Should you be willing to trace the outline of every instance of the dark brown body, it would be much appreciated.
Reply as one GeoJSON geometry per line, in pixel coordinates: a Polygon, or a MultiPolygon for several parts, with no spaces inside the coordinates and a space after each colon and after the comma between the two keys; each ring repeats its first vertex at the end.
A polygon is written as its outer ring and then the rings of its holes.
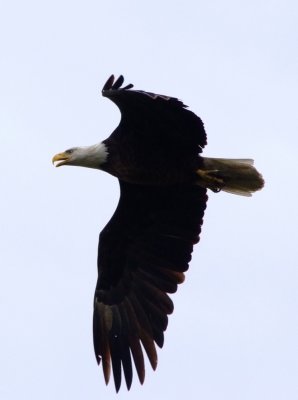
{"type": "Polygon", "coordinates": [[[163,140],[155,140],[151,142],[145,141],[141,139],[135,140],[132,146],[125,146],[125,137],[123,143],[112,136],[104,141],[109,153],[108,161],[100,167],[101,169],[126,182],[130,183],[146,185],[164,185],[187,184],[195,184],[198,179],[196,171],[203,167],[203,159],[199,156],[200,147],[196,146],[190,150],[181,146],[178,147],[174,145],[165,144],[163,140]]]}

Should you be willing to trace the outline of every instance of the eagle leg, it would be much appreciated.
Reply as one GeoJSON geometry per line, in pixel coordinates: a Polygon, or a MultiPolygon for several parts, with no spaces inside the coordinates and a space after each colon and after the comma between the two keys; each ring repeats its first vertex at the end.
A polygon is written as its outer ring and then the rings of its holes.
{"type": "Polygon", "coordinates": [[[219,170],[209,170],[197,169],[196,173],[199,179],[197,180],[197,184],[204,187],[208,188],[214,192],[216,193],[220,192],[223,187],[225,184],[224,180],[219,176],[220,172],[219,170]]]}

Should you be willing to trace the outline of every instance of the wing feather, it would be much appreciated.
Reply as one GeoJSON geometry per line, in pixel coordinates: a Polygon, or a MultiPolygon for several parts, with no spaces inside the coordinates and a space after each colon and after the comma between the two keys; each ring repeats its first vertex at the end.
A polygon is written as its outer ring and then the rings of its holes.
{"type": "Polygon", "coordinates": [[[138,130],[145,136],[149,138],[153,136],[160,137],[160,133],[163,132],[163,137],[168,131],[168,138],[179,142],[182,147],[188,144],[196,151],[200,151],[207,144],[207,138],[202,120],[195,114],[189,110],[185,104],[177,98],[153,93],[140,90],[131,90],[132,84],[122,87],[124,80],[122,75],[115,81],[113,74],[105,84],[102,90],[103,96],[108,98],[114,102],[119,108],[122,116],[120,124],[114,133],[118,135],[124,131],[126,136],[129,131],[134,132],[138,130]]]}
{"type": "Polygon", "coordinates": [[[132,359],[135,366],[139,380],[143,384],[145,377],[144,350],[153,369],[157,368],[157,353],[155,344],[162,348],[164,341],[164,335],[168,322],[168,315],[173,312],[173,303],[168,294],[177,291],[177,285],[184,281],[184,273],[188,268],[193,246],[198,240],[207,199],[206,190],[199,187],[180,186],[170,187],[147,187],[120,182],[121,190],[120,201],[113,217],[100,235],[98,262],[98,280],[95,292],[93,325],[94,333],[94,348],[97,361],[102,364],[105,381],[109,382],[111,369],[113,373],[116,391],[120,389],[122,370],[124,375],[127,388],[131,387],[133,376],[132,359]]]}
{"type": "Polygon", "coordinates": [[[138,332],[139,332],[138,321],[135,311],[131,304],[130,300],[126,297],[120,307],[123,308],[123,312],[126,312],[128,320],[129,340],[130,347],[134,361],[138,376],[141,383],[141,385],[144,381],[145,377],[145,370],[144,359],[139,337],[138,332]]]}

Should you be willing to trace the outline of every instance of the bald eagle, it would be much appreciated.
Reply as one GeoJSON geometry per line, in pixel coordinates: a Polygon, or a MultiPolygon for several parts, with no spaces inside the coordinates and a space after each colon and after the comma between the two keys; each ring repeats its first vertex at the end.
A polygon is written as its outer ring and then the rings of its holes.
{"type": "Polygon", "coordinates": [[[248,196],[264,186],[263,178],[255,168],[251,159],[219,159],[202,157],[201,152],[207,142],[204,127],[200,118],[192,112],[177,98],[132,89],[132,84],[123,87],[124,79],[121,75],[116,81],[113,74],[103,87],[102,94],[111,100],[119,107],[121,114],[120,124],[106,140],[92,146],[71,148],[54,156],[52,161],[58,166],[67,165],[87,167],[102,170],[119,179],[121,195],[116,211],[99,236],[98,255],[98,280],[96,286],[94,300],[93,328],[94,348],[97,362],[102,364],[104,377],[107,385],[112,370],[117,393],[121,385],[122,371],[129,391],[133,376],[132,359],[139,379],[142,384],[145,378],[144,351],[153,369],[157,367],[156,345],[162,348],[169,315],[173,312],[173,303],[168,294],[176,292],[178,284],[182,283],[190,261],[193,247],[199,240],[207,198],[207,189],[217,192],[222,191],[248,196]]]}

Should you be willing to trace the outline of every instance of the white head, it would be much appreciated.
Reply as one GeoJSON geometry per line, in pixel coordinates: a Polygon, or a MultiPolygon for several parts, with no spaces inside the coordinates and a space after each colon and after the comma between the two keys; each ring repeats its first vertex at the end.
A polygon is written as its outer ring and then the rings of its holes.
{"type": "Polygon", "coordinates": [[[108,153],[106,145],[103,143],[99,143],[91,146],[77,147],[71,148],[61,153],[55,155],[52,160],[53,164],[57,161],[56,166],[57,167],[64,165],[80,166],[90,168],[100,169],[101,165],[107,161],[108,153]]]}

